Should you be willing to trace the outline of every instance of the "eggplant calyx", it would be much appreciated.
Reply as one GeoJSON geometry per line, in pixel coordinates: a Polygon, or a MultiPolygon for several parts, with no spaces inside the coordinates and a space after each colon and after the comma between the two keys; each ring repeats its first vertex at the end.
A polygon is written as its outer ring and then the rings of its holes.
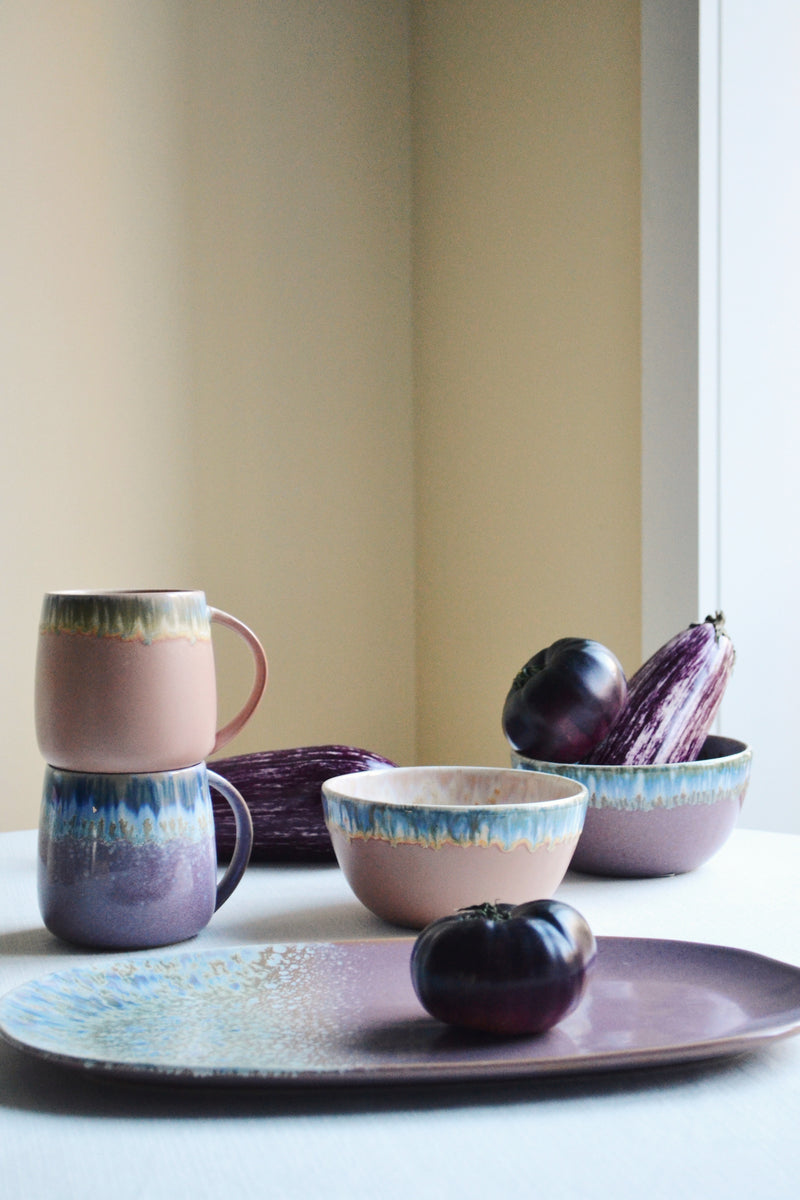
{"type": "Polygon", "coordinates": [[[710,623],[714,629],[715,639],[718,643],[720,637],[727,634],[725,627],[725,613],[719,610],[716,613],[707,615],[702,622],[691,623],[690,628],[697,628],[710,623]]]}

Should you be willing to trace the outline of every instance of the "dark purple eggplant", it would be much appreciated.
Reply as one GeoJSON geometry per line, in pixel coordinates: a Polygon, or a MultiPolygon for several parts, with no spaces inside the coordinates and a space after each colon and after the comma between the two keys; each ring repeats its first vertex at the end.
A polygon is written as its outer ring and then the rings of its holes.
{"type": "Polygon", "coordinates": [[[733,644],[724,627],[724,615],[719,612],[680,632],[653,654],[629,680],[627,704],[607,736],[585,760],[598,765],[641,765],[695,761],[715,719],[733,667],[735,656],[733,644]]]}
{"type": "MultiPolygon", "coordinates": [[[[335,862],[335,857],[323,815],[321,789],[323,782],[335,776],[379,767],[396,766],[391,760],[367,750],[344,745],[314,745],[310,746],[264,751],[218,759],[209,765],[239,790],[248,805],[253,819],[254,839],[251,861],[288,862],[335,862]]],[[[234,815],[227,803],[212,790],[217,852],[220,861],[229,860],[235,841],[234,815]]]]}
{"type": "Polygon", "coordinates": [[[515,751],[526,756],[551,762],[570,763],[580,761],[604,738],[624,706],[627,693],[627,682],[622,668],[614,653],[598,642],[582,638],[562,638],[532,657],[518,673],[512,683],[502,711],[502,725],[505,736],[515,751]]]}

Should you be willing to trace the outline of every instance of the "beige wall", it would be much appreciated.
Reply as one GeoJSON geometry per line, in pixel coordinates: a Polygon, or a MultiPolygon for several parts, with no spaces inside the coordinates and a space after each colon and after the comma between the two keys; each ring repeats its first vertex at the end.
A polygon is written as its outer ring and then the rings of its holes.
{"type": "MultiPolygon", "coordinates": [[[[198,586],[259,631],[273,667],[268,699],[231,752],[325,740],[356,742],[402,760],[504,761],[498,711],[512,672],[547,639],[575,632],[607,640],[631,666],[639,646],[638,221],[638,5],[302,2],[124,4],[106,0],[43,3],[9,0],[0,7],[0,245],[2,249],[0,378],[4,455],[0,543],[6,568],[0,602],[3,649],[0,744],[6,771],[0,829],[35,825],[42,769],[31,727],[36,621],[42,590],[60,586],[198,586]]],[[[223,711],[246,686],[246,658],[223,636],[218,643],[223,711]]]]}
{"type": "MultiPolygon", "coordinates": [[[[42,591],[59,586],[203,586],[213,604],[234,611],[258,631],[271,659],[269,699],[230,751],[331,740],[362,744],[407,761],[414,755],[413,569],[407,30],[405,6],[392,3],[126,4],[106,1],[12,3],[0,5],[2,200],[3,307],[2,416],[6,464],[0,530],[4,562],[2,759],[6,765],[0,828],[36,824],[42,767],[33,737],[32,682],[36,624],[42,591]]],[[[247,684],[247,656],[224,630],[218,642],[223,710],[229,712],[247,684]]]]}
{"type": "Polygon", "coordinates": [[[560,636],[591,636],[613,647],[629,670],[640,662],[639,6],[626,0],[559,4],[446,0],[417,6],[413,57],[415,305],[418,547],[417,564],[418,757],[422,760],[507,762],[499,711],[514,674],[528,657],[560,636]]]}
{"type": "Polygon", "coordinates": [[[109,3],[29,3],[13,0],[0,6],[0,389],[3,462],[0,483],[2,682],[0,689],[0,758],[4,764],[0,828],[29,827],[37,821],[42,769],[34,739],[32,687],[37,622],[43,590],[64,587],[169,586],[171,581],[196,578],[193,551],[191,404],[188,373],[185,249],[183,235],[182,33],[179,7],[145,5],[134,11],[109,3]]]}
{"type": "MultiPolygon", "coordinates": [[[[271,663],[271,686],[256,719],[231,748],[236,751],[322,742],[354,743],[409,762],[414,757],[413,536],[410,280],[410,131],[406,7],[393,2],[203,4],[190,23],[189,136],[194,383],[199,471],[196,511],[203,583],[214,602],[250,620],[264,641],[271,663]]],[[[223,702],[233,709],[234,677],[223,674],[223,702]]]]}

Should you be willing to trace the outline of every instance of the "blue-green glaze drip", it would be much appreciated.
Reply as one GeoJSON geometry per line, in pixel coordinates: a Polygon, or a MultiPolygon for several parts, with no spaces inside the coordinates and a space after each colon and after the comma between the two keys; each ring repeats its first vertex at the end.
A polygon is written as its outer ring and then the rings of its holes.
{"type": "Polygon", "coordinates": [[[576,803],[574,798],[528,806],[493,807],[489,819],[480,809],[381,804],[327,793],[322,793],[326,821],[349,838],[378,838],[396,844],[417,844],[437,848],[447,844],[462,846],[495,846],[507,851],[524,844],[533,849],[540,845],[551,845],[579,837],[584,823],[587,802],[576,803]]]}
{"type": "Polygon", "coordinates": [[[69,837],[107,843],[122,842],[135,845],[159,843],[176,838],[186,841],[205,841],[213,830],[213,815],[204,764],[182,770],[138,775],[86,774],[63,771],[48,766],[45,773],[40,822],[41,835],[53,841],[69,837]]]}
{"type": "Polygon", "coordinates": [[[90,593],[69,592],[47,594],[43,601],[40,626],[41,633],[65,633],[148,643],[164,639],[210,640],[209,610],[203,591],[181,592],[128,592],[90,593]]]}
{"type": "Polygon", "coordinates": [[[742,744],[729,740],[728,745],[741,748],[729,754],[682,764],[655,764],[642,767],[622,766],[597,766],[586,764],[558,764],[527,758],[512,751],[511,761],[514,768],[555,773],[583,784],[589,793],[589,808],[634,812],[673,809],[689,806],[714,805],[740,796],[749,781],[752,751],[742,744]]]}

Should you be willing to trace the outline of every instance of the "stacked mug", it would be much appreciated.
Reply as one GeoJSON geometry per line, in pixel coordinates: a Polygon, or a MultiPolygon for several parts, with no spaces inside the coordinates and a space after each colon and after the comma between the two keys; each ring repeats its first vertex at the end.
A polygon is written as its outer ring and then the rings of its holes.
{"type": "Polygon", "coordinates": [[[249,861],[254,833],[249,809],[237,789],[205,765],[207,757],[230,741],[253,715],[267,684],[267,659],[255,634],[239,620],[207,604],[203,591],[156,591],[52,592],[44,596],[36,657],[35,708],[37,738],[46,766],[39,824],[38,886],[40,910],[47,929],[68,942],[102,949],[135,949],[178,942],[196,935],[237,886],[249,861]],[[231,628],[247,641],[255,662],[255,680],[243,708],[218,731],[216,673],[211,634],[212,622],[231,628]],[[231,805],[236,821],[236,844],[228,866],[218,883],[211,787],[231,805]]]}

